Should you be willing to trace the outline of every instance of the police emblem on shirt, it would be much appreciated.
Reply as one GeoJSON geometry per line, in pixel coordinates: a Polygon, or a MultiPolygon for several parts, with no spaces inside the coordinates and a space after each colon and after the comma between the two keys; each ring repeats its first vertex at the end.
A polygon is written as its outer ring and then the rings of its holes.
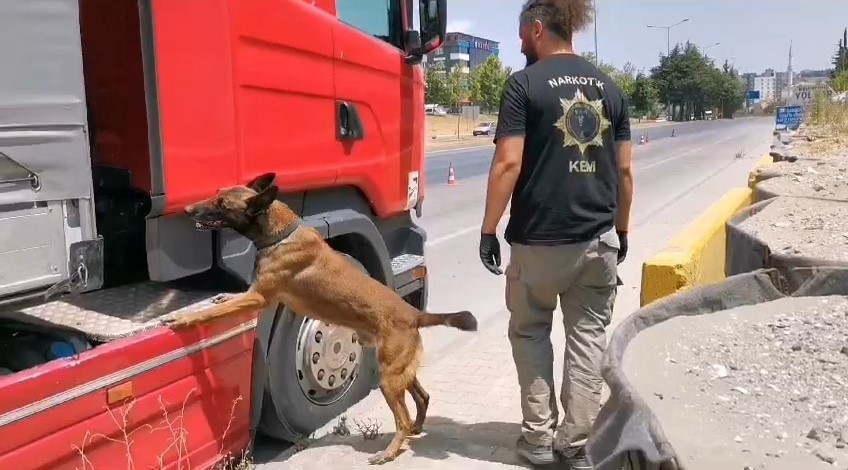
{"type": "Polygon", "coordinates": [[[559,98],[564,112],[555,125],[564,135],[563,146],[568,147],[575,146],[580,150],[581,154],[585,154],[585,150],[590,146],[603,147],[602,133],[610,128],[611,124],[604,114],[603,102],[601,99],[589,101],[578,87],[573,98],[569,100],[559,98]]]}

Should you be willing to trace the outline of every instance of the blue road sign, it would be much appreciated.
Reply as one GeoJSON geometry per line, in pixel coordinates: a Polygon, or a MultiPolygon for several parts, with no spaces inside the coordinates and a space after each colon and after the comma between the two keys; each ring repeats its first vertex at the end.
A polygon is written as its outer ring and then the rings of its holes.
{"type": "Polygon", "coordinates": [[[760,91],[758,90],[749,90],[747,94],[748,99],[754,101],[758,100],[761,98],[760,91]]]}
{"type": "Polygon", "coordinates": [[[803,119],[804,113],[804,108],[801,106],[782,106],[775,109],[776,122],[775,120],[775,130],[797,130],[803,119]]]}

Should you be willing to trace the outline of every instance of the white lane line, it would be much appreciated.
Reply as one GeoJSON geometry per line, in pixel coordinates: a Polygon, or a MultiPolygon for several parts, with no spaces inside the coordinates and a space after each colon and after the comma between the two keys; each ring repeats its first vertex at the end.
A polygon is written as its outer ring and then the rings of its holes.
{"type": "MultiPolygon", "coordinates": [[[[469,226],[427,241],[425,245],[427,247],[432,247],[459,237],[480,230],[480,224],[469,226]]],[[[672,161],[697,151],[702,150],[711,146],[723,143],[736,138],[736,136],[732,136],[722,140],[691,149],[671,157],[641,167],[637,167],[637,170],[644,170],[667,162],[672,161]]]]}
{"type": "Polygon", "coordinates": [[[476,224],[478,225],[469,226],[455,231],[440,237],[434,238],[426,242],[425,247],[431,247],[464,235],[480,230],[480,224],[476,224]]]}
{"type": "Polygon", "coordinates": [[[474,146],[464,147],[453,149],[444,149],[428,151],[425,152],[427,156],[440,154],[447,153],[458,152],[456,153],[465,152],[489,148],[494,149],[494,144],[486,144],[484,145],[480,145],[474,146]]]}
{"type": "MultiPolygon", "coordinates": [[[[686,151],[677,154],[671,157],[654,162],[651,163],[644,166],[636,166],[636,170],[644,170],[672,161],[681,158],[690,154],[696,152],[700,151],[712,146],[724,143],[738,137],[732,136],[725,139],[707,144],[699,147],[692,148],[686,151]]],[[[634,163],[639,161],[634,159],[634,163]]]]}

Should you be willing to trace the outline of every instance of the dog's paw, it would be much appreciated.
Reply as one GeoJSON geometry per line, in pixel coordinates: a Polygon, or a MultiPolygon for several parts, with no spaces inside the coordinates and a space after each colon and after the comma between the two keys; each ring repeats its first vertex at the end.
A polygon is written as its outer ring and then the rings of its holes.
{"type": "Polygon", "coordinates": [[[367,460],[370,465],[381,465],[390,462],[396,458],[384,450],[377,453],[372,456],[367,460]]]}
{"type": "Polygon", "coordinates": [[[192,324],[185,319],[187,318],[176,317],[172,317],[162,320],[160,324],[169,328],[173,330],[182,329],[192,324]]]}
{"type": "Polygon", "coordinates": [[[214,304],[221,304],[228,301],[233,299],[235,297],[229,294],[221,294],[217,296],[212,298],[211,301],[214,304]]]}

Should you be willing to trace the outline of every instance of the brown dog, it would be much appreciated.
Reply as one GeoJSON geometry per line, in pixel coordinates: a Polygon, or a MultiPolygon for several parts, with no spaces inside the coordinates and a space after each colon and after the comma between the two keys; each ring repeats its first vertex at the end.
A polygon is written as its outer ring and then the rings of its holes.
{"type": "Polygon", "coordinates": [[[275,175],[271,173],[260,176],[248,185],[223,189],[214,197],[186,207],[186,213],[195,220],[199,228],[213,229],[230,228],[253,241],[258,250],[253,283],[248,291],[210,309],[187,315],[170,323],[172,328],[199,323],[246,308],[282,303],[302,316],[354,329],[363,345],[376,347],[381,377],[379,386],[395,418],[396,434],[386,449],[368,459],[371,464],[381,464],[396,459],[408,436],[421,433],[430,398],[416,377],[423,351],[419,328],[440,325],[450,326],[465,331],[477,331],[477,321],[469,311],[439,314],[422,312],[407,303],[394,291],[356,268],[339,253],[332,249],[315,229],[300,225],[300,218],[283,203],[277,200],[278,188],[274,183],[275,175]],[[405,402],[405,391],[409,391],[416,405],[417,416],[413,424],[405,402]]]}

